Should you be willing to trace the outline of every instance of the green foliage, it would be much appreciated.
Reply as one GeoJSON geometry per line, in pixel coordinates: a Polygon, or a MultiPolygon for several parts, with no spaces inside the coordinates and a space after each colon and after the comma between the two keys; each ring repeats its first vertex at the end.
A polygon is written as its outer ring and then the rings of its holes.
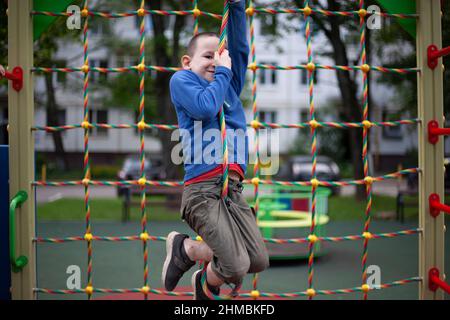
{"type": "MultiPolygon", "coordinates": [[[[412,38],[398,23],[394,18],[391,23],[386,24],[377,32],[373,32],[375,46],[374,47],[374,53],[381,61],[380,65],[387,67],[406,68],[416,66],[416,39],[412,38]],[[404,53],[404,48],[408,48],[408,53],[404,53]]],[[[400,75],[384,73],[376,80],[380,83],[383,83],[396,88],[397,94],[393,103],[400,106],[399,113],[407,112],[413,117],[417,116],[417,74],[400,75]]],[[[444,113],[448,116],[450,112],[450,62],[448,58],[444,58],[443,61],[445,67],[444,78],[444,113]]],[[[442,47],[450,46],[450,6],[448,3],[444,6],[442,20],[442,47]]]]}
{"type": "MultiPolygon", "coordinates": [[[[8,37],[7,28],[8,20],[6,15],[7,3],[4,1],[0,1],[0,64],[6,67],[7,63],[7,47],[8,37]]],[[[1,85],[6,85],[2,81],[1,85]]]]}
{"type": "Polygon", "coordinates": [[[96,180],[101,179],[115,179],[117,178],[117,174],[122,166],[114,165],[94,165],[91,167],[91,171],[92,179],[96,180]]]}

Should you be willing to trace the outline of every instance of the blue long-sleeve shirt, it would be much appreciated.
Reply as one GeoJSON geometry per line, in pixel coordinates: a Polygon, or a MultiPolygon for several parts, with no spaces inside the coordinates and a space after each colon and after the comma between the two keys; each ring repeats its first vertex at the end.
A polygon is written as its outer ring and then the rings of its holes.
{"type": "Polygon", "coordinates": [[[183,147],[183,151],[185,174],[185,182],[214,169],[223,162],[220,126],[218,114],[222,105],[223,105],[227,130],[228,162],[239,164],[245,174],[248,158],[248,143],[245,114],[239,96],[243,89],[248,62],[249,48],[247,40],[245,6],[245,1],[230,3],[228,30],[228,48],[232,63],[231,70],[222,66],[216,66],[214,79],[211,83],[190,70],[184,70],[176,72],[171,79],[170,84],[171,99],[176,109],[183,147]]]}

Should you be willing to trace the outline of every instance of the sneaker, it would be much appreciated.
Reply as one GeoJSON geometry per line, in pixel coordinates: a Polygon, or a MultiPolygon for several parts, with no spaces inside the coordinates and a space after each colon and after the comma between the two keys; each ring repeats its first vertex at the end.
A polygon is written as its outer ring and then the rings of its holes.
{"type": "MultiPolygon", "coordinates": [[[[191,279],[193,290],[194,295],[193,300],[211,300],[204,291],[202,287],[201,281],[202,273],[202,269],[195,271],[191,279]]],[[[215,295],[220,295],[220,288],[212,288],[208,286],[209,290],[215,295]]]]}
{"type": "Polygon", "coordinates": [[[202,270],[201,269],[193,273],[191,280],[194,295],[192,300],[211,300],[205,293],[203,290],[201,283],[202,270]]]}
{"type": "Polygon", "coordinates": [[[167,236],[166,245],[166,253],[167,251],[166,259],[163,266],[162,277],[162,283],[167,291],[172,291],[176,286],[184,273],[190,269],[191,267],[195,265],[195,262],[190,260],[185,252],[183,244],[184,240],[190,236],[185,234],[181,234],[177,232],[173,231],[167,236]]]}

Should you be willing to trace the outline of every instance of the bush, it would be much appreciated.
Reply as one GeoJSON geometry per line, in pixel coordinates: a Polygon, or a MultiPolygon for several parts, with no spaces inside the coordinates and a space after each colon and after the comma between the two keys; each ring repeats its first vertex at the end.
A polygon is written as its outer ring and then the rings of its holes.
{"type": "Polygon", "coordinates": [[[102,179],[116,179],[118,173],[120,169],[120,166],[110,165],[95,165],[91,166],[91,178],[95,180],[102,179]]]}

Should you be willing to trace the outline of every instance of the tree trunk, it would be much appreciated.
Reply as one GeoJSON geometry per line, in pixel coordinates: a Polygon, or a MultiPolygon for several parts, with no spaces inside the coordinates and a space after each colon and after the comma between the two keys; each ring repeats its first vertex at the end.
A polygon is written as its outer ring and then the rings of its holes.
{"type": "MultiPolygon", "coordinates": [[[[165,29],[165,22],[167,22],[167,17],[155,15],[152,18],[155,36],[154,39],[154,62],[159,66],[179,65],[178,57],[179,55],[179,39],[180,33],[185,23],[185,17],[176,15],[173,33],[173,37],[172,50],[169,50],[169,42],[164,33],[165,29]]],[[[158,114],[162,117],[162,122],[166,124],[177,124],[176,112],[171,102],[169,88],[169,83],[172,73],[158,72],[156,77],[155,90],[157,101],[158,114]]],[[[168,179],[178,179],[182,176],[179,167],[175,166],[171,158],[172,149],[180,142],[171,140],[171,131],[160,130],[159,135],[162,146],[162,157],[168,179]]],[[[161,0],[157,1],[151,1],[149,5],[151,9],[161,10],[161,0]]]]}
{"type": "MultiPolygon", "coordinates": [[[[48,126],[56,126],[63,125],[59,122],[58,115],[58,106],[56,102],[55,94],[55,90],[53,84],[52,77],[53,73],[45,73],[44,75],[45,79],[47,96],[47,103],[46,107],[47,111],[48,126]]],[[[61,131],[52,131],[52,136],[54,144],[56,159],[59,160],[57,164],[63,166],[59,169],[63,170],[67,170],[69,165],[66,152],[65,151],[63,143],[61,131]]]]}
{"type": "MultiPolygon", "coordinates": [[[[357,97],[357,84],[349,71],[336,71],[338,84],[341,94],[341,99],[340,114],[344,116],[345,121],[356,122],[362,121],[362,108],[357,97]]],[[[345,44],[341,37],[340,29],[342,25],[342,18],[337,16],[326,17],[326,23],[330,26],[327,28],[321,17],[313,16],[314,20],[330,42],[333,49],[332,55],[336,65],[349,66],[350,64],[345,44]]],[[[364,177],[362,155],[362,143],[363,145],[361,130],[355,129],[350,129],[348,144],[350,146],[350,151],[354,174],[354,179],[360,179],[364,177]]],[[[365,185],[357,186],[356,198],[359,200],[365,199],[365,185]]],[[[340,11],[340,6],[335,0],[328,0],[328,10],[336,11],[340,11]]],[[[298,5],[300,1],[296,1],[298,5]]]]}

